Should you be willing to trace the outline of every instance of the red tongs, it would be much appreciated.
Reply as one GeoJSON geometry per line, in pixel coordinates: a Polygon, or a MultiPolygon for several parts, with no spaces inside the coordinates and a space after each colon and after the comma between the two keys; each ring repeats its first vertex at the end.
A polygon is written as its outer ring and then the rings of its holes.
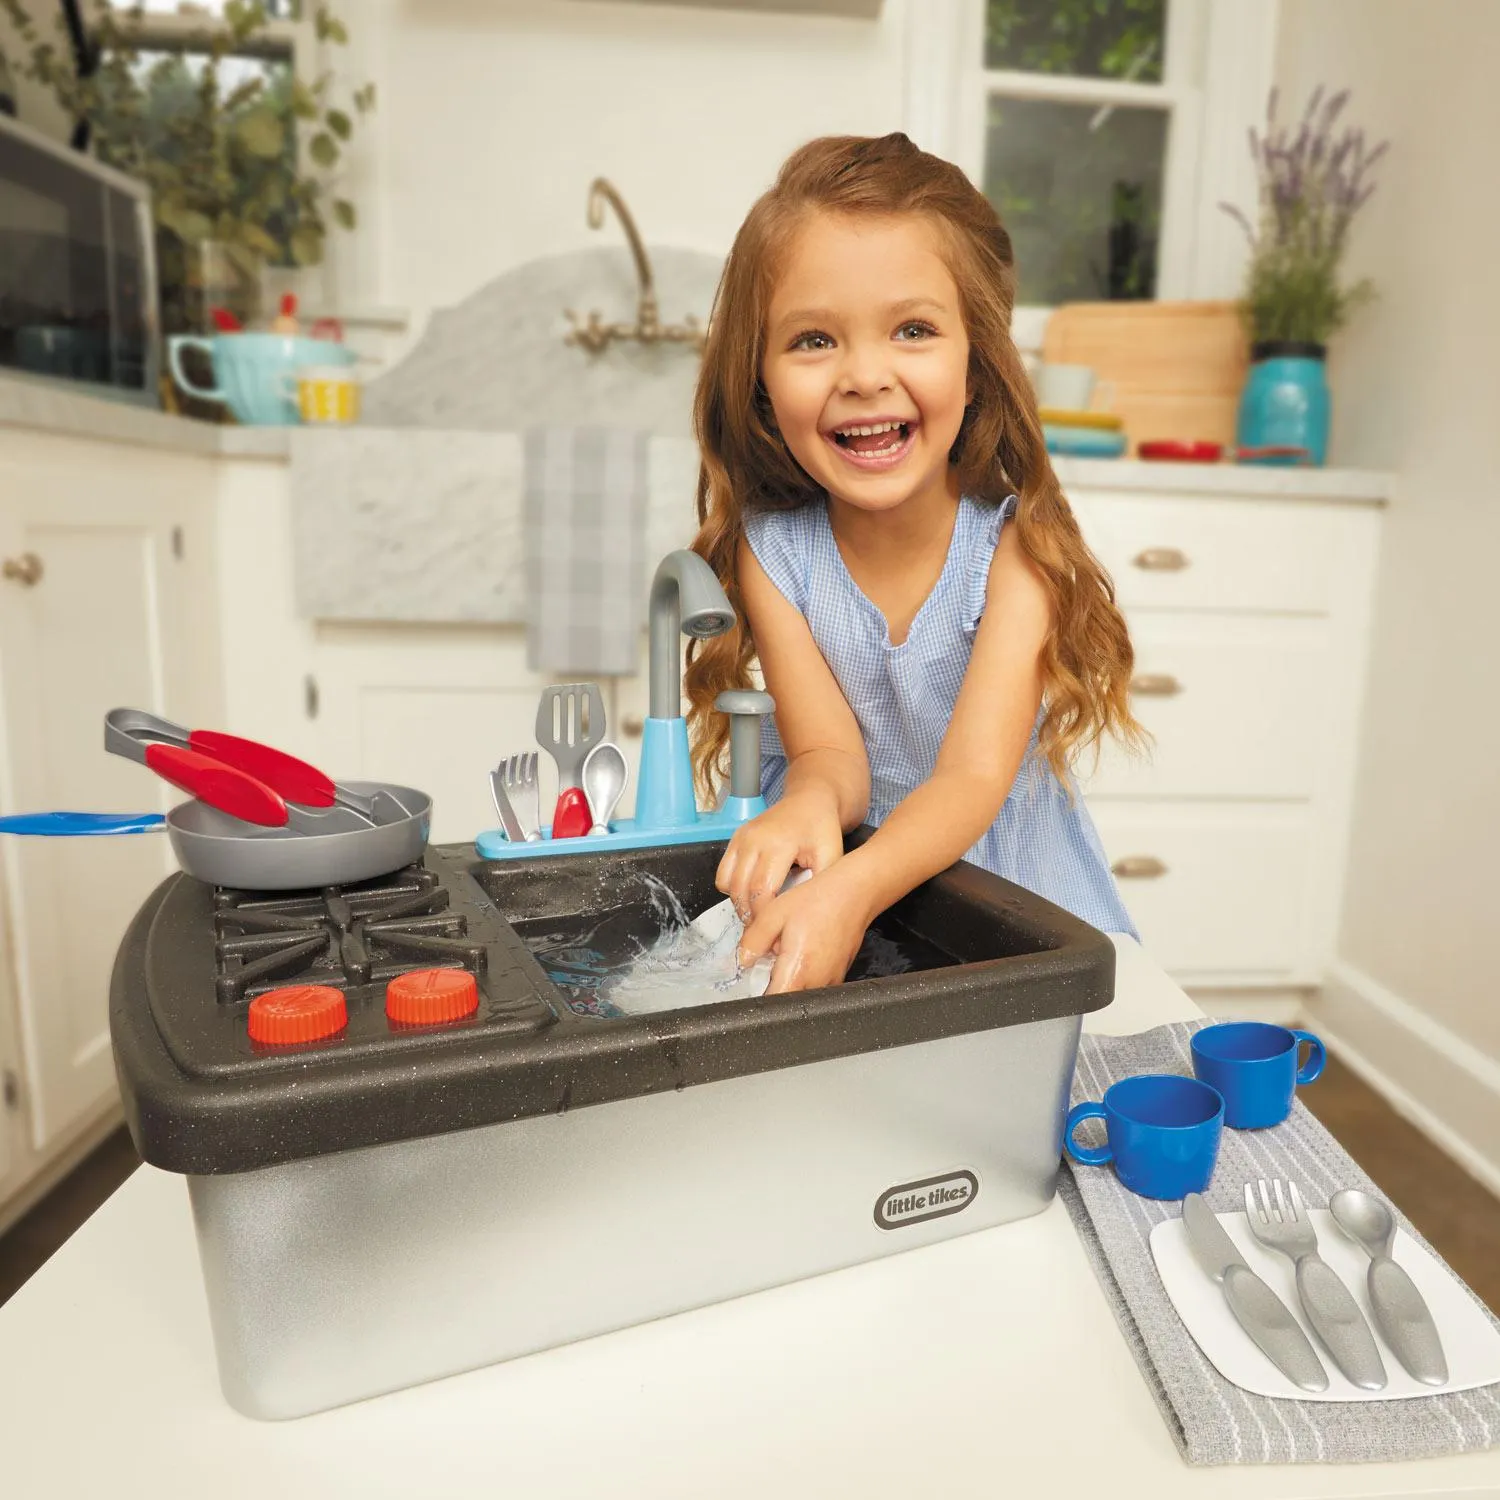
{"type": "Polygon", "coordinates": [[[405,808],[390,793],[380,792],[369,798],[340,785],[317,768],[272,747],[217,731],[190,730],[140,710],[114,709],[105,718],[105,749],[141,764],[211,806],[249,822],[271,827],[288,827],[299,833],[332,833],[362,828],[408,816],[405,808]]]}

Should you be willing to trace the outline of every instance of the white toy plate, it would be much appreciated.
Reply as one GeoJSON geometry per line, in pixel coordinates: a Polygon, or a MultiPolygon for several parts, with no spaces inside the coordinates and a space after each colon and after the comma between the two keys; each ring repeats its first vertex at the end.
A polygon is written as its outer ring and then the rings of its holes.
{"type": "Polygon", "coordinates": [[[1338,1226],[1327,1210],[1312,1209],[1309,1216],[1317,1233],[1319,1253],[1350,1289],[1370,1324],[1387,1371],[1389,1385],[1378,1393],[1354,1387],[1341,1373],[1313,1333],[1297,1297],[1293,1263],[1255,1240],[1243,1212],[1217,1216],[1247,1263],[1286,1304],[1310,1338],[1330,1378],[1329,1390],[1317,1395],[1299,1389],[1272,1364],[1240,1326],[1224,1298],[1222,1287],[1208,1276],[1193,1257],[1180,1216],[1159,1223],[1149,1236],[1153,1256],[1168,1297],[1200,1349],[1225,1379],[1256,1394],[1307,1401],[1376,1401],[1435,1395],[1500,1382],[1500,1333],[1465,1289],[1439,1262],[1402,1230],[1398,1230],[1392,1256],[1405,1268],[1430,1308],[1447,1359],[1450,1380],[1443,1388],[1424,1385],[1408,1374],[1381,1337],[1371,1311],[1367,1287],[1368,1256],[1338,1226]]]}

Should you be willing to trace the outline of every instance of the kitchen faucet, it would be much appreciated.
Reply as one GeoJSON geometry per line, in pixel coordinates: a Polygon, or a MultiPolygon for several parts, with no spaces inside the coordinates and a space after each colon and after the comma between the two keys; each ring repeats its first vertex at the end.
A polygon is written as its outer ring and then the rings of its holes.
{"type": "Polygon", "coordinates": [[[588,225],[595,230],[603,227],[605,203],[613,207],[625,233],[635,262],[639,285],[638,320],[633,324],[605,323],[597,311],[590,311],[586,322],[581,323],[572,308],[565,311],[572,327],[564,337],[566,343],[582,347],[592,354],[599,354],[614,340],[634,340],[647,344],[663,342],[690,343],[701,353],[706,339],[706,330],[690,315],[679,325],[661,325],[650,261],[632,216],[618,192],[607,179],[600,177],[591,183],[588,204],[588,225]]]}
{"type": "Polygon", "coordinates": [[[609,821],[607,831],[587,837],[517,841],[498,830],[482,832],[475,841],[480,855],[492,859],[522,859],[551,855],[592,853],[727,839],[736,827],[762,813],[766,806],[760,787],[761,721],[776,708],[771,696],[757,689],[731,689],[718,694],[714,707],[730,719],[730,781],[717,807],[698,809],[687,723],[682,711],[680,636],[708,639],[733,629],[737,617],[717,577],[703,557],[686,548],[665,555],[654,572],[649,598],[648,714],[643,723],[634,817],[609,821]]]}

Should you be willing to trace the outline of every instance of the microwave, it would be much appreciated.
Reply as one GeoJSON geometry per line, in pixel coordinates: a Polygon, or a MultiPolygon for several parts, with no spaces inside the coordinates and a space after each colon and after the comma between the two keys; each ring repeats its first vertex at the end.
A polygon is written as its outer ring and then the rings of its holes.
{"type": "Polygon", "coordinates": [[[159,407],[160,350],[153,224],[149,189],[143,184],[0,113],[0,372],[17,373],[64,388],[159,407]]]}

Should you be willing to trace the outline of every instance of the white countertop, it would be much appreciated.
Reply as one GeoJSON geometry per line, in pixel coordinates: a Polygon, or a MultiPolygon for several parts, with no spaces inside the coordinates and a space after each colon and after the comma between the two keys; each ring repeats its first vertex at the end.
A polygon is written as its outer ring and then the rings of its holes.
{"type": "MultiPolygon", "coordinates": [[[[40,431],[118,444],[184,452],[228,459],[289,462],[291,428],[215,425],[71,391],[54,384],[0,372],[0,427],[40,431]]],[[[1290,468],[1055,457],[1052,463],[1064,489],[1277,498],[1385,504],[1395,497],[1395,476],[1381,472],[1339,468],[1290,468]]],[[[691,438],[673,440],[691,448],[691,438]]]]}
{"type": "MultiPolygon", "coordinates": [[[[1257,1497],[1500,1495],[1500,1451],[1390,1465],[1193,1468],[1182,1462],[1118,1329],[1061,1205],[1020,1222],[300,1420],[270,1425],[239,1416],[220,1397],[186,1191],[176,1177],[142,1166],[0,1312],[0,1480],[18,1500],[100,1495],[157,1500],[366,1500],[511,1496],[552,1500],[799,1500],[1039,1497],[1257,1497]]],[[[1090,1030],[1126,1034],[1199,1012],[1139,949],[1122,938],[1116,1002],[1088,1020],[1090,1030]]]]}

